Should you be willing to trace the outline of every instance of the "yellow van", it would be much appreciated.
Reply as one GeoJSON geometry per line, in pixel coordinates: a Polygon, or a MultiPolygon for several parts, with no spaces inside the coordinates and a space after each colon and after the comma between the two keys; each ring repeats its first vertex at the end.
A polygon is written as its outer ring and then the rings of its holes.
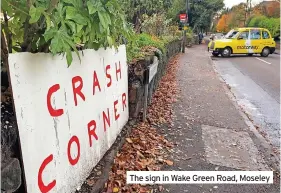
{"type": "Polygon", "coordinates": [[[227,33],[223,39],[212,40],[208,45],[208,52],[212,52],[213,56],[218,56],[220,55],[224,57],[228,57],[232,54],[249,54],[247,55],[259,54],[264,57],[266,57],[270,54],[273,54],[275,50],[276,44],[270,33],[267,29],[261,28],[237,28],[231,30],[227,33]]]}

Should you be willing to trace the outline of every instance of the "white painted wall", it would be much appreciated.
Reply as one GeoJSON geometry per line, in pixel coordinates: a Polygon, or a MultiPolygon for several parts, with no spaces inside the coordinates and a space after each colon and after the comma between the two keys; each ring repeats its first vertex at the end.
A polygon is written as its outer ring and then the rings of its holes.
{"type": "MultiPolygon", "coordinates": [[[[47,185],[56,179],[56,185],[48,192],[67,193],[74,192],[83,182],[89,174],[92,169],[98,162],[113,143],[121,130],[128,120],[128,83],[126,57],[126,50],[124,45],[119,47],[118,52],[113,49],[101,49],[97,51],[91,50],[85,50],[81,53],[81,65],[76,54],[73,54],[73,62],[71,66],[67,68],[65,57],[41,53],[36,54],[26,53],[11,54],[9,59],[11,79],[22,150],[25,173],[28,193],[36,193],[41,192],[38,186],[38,175],[39,169],[42,163],[49,155],[53,154],[53,159],[44,169],[42,175],[43,183],[47,185]],[[67,154],[68,142],[72,136],[77,136],[80,143],[80,157],[76,165],[70,165],[67,154]],[[63,108],[64,114],[55,118],[50,115],[47,106],[47,94],[50,87],[56,84],[60,84],[60,89],[52,95],[51,104],[58,109],[63,108]],[[74,105],[72,85],[72,78],[75,76],[81,76],[83,80],[83,86],[82,91],[86,99],[84,102],[78,95],[78,106],[74,105]],[[94,145],[90,148],[87,124],[89,121],[94,119],[97,125],[96,132],[99,140],[92,139],[94,145]],[[106,112],[109,107],[111,126],[104,132],[102,111],[106,112]],[[96,95],[93,95],[93,74],[96,70],[102,92],[96,89],[96,95]],[[112,84],[110,88],[106,88],[109,80],[106,76],[106,72],[105,68],[109,63],[111,67],[109,72],[112,77],[112,84]],[[115,63],[120,61],[121,67],[121,79],[116,80],[115,63]],[[120,115],[119,119],[115,122],[114,115],[114,101],[118,99],[117,111],[120,115]],[[122,93],[126,93],[126,107],[123,112],[122,103],[122,93]]],[[[77,155],[77,147],[74,142],[71,147],[71,154],[74,159],[77,155]]]]}

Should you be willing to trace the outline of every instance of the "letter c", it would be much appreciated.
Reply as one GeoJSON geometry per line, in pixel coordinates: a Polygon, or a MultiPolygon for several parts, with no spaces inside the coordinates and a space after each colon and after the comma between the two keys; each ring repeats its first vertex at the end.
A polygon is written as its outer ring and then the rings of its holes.
{"type": "Polygon", "coordinates": [[[56,180],[54,180],[50,183],[47,185],[44,184],[42,178],[42,174],[45,168],[53,159],[53,154],[50,155],[44,160],[39,169],[38,176],[38,186],[40,190],[42,193],[46,193],[50,191],[52,189],[53,189],[56,184],[56,180]]]}
{"type": "Polygon", "coordinates": [[[47,107],[49,112],[52,117],[56,117],[61,116],[64,112],[64,110],[62,109],[54,109],[52,106],[51,102],[51,98],[52,94],[59,90],[60,89],[60,85],[58,84],[56,84],[51,87],[50,88],[48,91],[47,96],[47,107]]]}

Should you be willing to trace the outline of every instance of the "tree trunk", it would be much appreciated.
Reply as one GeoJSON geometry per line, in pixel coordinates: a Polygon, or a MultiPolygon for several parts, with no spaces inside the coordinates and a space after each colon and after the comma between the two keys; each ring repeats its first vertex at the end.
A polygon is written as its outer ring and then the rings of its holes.
{"type": "Polygon", "coordinates": [[[140,33],[141,31],[141,22],[140,21],[141,17],[139,11],[137,11],[134,16],[133,19],[134,28],[136,33],[140,33]]]}
{"type": "Polygon", "coordinates": [[[8,57],[9,53],[7,45],[5,36],[3,31],[1,29],[1,60],[2,58],[4,68],[8,69],[8,57]]]}
{"type": "Polygon", "coordinates": [[[7,13],[5,12],[3,13],[4,17],[4,30],[7,37],[7,49],[9,53],[12,53],[12,34],[9,30],[8,19],[7,13]]]}
{"type": "Polygon", "coordinates": [[[2,95],[5,91],[9,90],[9,86],[8,69],[8,57],[9,53],[5,36],[3,31],[1,29],[1,59],[3,63],[3,66],[1,70],[1,99],[3,99],[2,95]]]}

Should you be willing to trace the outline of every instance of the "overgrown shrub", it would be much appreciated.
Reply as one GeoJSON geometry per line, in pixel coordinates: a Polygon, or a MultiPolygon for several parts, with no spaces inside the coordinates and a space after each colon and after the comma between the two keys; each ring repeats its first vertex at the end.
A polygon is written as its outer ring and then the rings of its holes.
{"type": "Polygon", "coordinates": [[[134,37],[132,42],[128,43],[126,47],[127,49],[127,59],[129,63],[134,59],[138,60],[139,59],[143,59],[147,53],[146,52],[150,46],[158,49],[163,53],[167,52],[166,51],[166,46],[171,42],[175,40],[179,40],[180,38],[180,36],[171,36],[173,35],[167,36],[160,36],[162,37],[152,36],[151,35],[144,33],[140,34],[136,34],[134,37]]]}
{"type": "Polygon", "coordinates": [[[1,13],[3,13],[4,19],[1,24],[7,39],[9,52],[15,51],[22,52],[50,52],[54,54],[65,53],[68,65],[72,63],[72,56],[71,51],[75,51],[79,55],[77,48],[83,46],[83,48],[94,49],[116,46],[123,44],[123,37],[130,39],[132,31],[131,26],[127,24],[123,10],[117,0],[109,0],[105,1],[101,0],[89,1],[70,0],[52,1],[43,0],[37,1],[22,1],[6,0],[2,2],[1,13]]]}
{"type": "Polygon", "coordinates": [[[141,31],[148,34],[155,36],[157,36],[168,35],[169,31],[170,31],[169,26],[171,22],[171,19],[167,19],[165,14],[154,14],[151,16],[144,14],[143,16],[144,22],[143,20],[141,31]]]}
{"type": "Polygon", "coordinates": [[[161,36],[160,39],[164,44],[165,46],[171,42],[175,40],[179,40],[181,38],[179,36],[175,36],[169,35],[171,36],[161,36]]]}
{"type": "Polygon", "coordinates": [[[258,27],[260,22],[263,20],[266,20],[268,18],[265,16],[258,16],[254,17],[250,18],[250,19],[247,25],[249,27],[258,27]]]}
{"type": "Polygon", "coordinates": [[[140,46],[138,47],[151,46],[155,47],[159,49],[163,52],[165,51],[164,42],[159,39],[155,36],[151,36],[147,34],[143,33],[138,35],[138,40],[137,38],[136,43],[140,46]]]}
{"type": "Polygon", "coordinates": [[[189,44],[193,42],[193,33],[186,33],[186,43],[189,44]]]}
{"type": "Polygon", "coordinates": [[[176,25],[172,25],[168,27],[169,31],[168,30],[168,34],[172,36],[176,36],[176,34],[178,30],[178,26],[176,25]]]}
{"type": "Polygon", "coordinates": [[[248,24],[248,27],[259,27],[268,29],[273,37],[279,37],[280,35],[280,18],[270,18],[263,16],[258,16],[251,18],[248,24]]]}

